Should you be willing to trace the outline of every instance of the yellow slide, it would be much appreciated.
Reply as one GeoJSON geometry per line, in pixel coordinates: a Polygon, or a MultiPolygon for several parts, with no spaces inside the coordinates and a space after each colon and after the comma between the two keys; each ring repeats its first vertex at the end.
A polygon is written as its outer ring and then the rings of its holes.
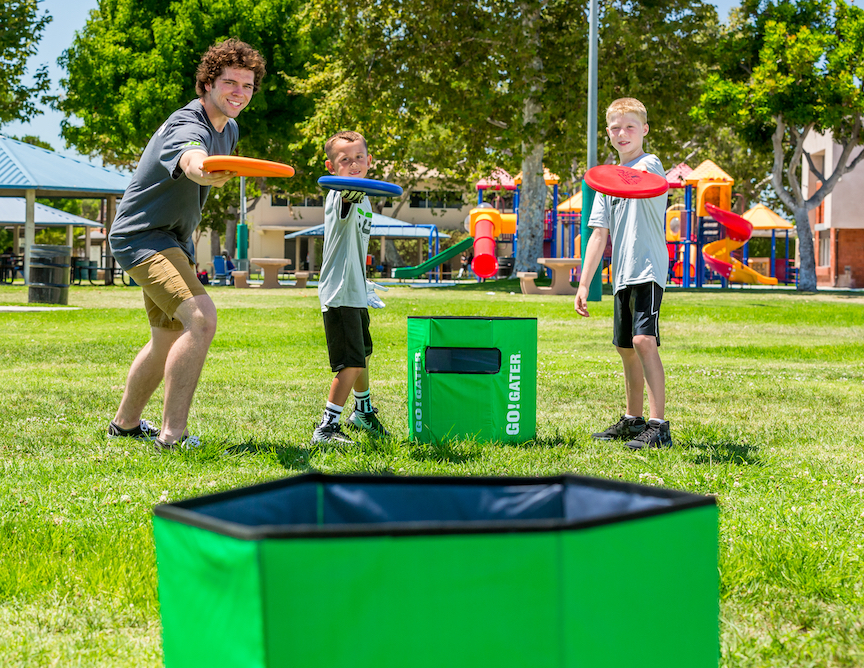
{"type": "Polygon", "coordinates": [[[766,276],[753,270],[731,256],[731,252],[743,246],[745,242],[734,240],[730,238],[724,238],[705,245],[702,252],[707,265],[714,271],[722,275],[731,282],[751,284],[778,285],[777,278],[766,276]]]}
{"type": "Polygon", "coordinates": [[[708,267],[731,282],[751,284],[778,285],[778,279],[763,275],[751,269],[732,257],[731,252],[741,247],[750,239],[752,232],[752,224],[741,216],[718,208],[706,203],[706,208],[713,218],[727,229],[727,237],[705,245],[702,250],[704,260],[708,267]]]}

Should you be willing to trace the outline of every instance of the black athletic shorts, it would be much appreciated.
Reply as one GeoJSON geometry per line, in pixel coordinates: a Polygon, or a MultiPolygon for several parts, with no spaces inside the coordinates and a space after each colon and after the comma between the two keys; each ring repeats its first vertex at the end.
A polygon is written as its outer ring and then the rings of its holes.
{"type": "Polygon", "coordinates": [[[658,347],[660,345],[659,326],[659,312],[663,295],[663,289],[656,283],[651,282],[626,286],[616,293],[614,297],[614,311],[613,344],[621,348],[633,348],[633,337],[637,335],[655,336],[658,347]]]}
{"type": "Polygon", "coordinates": [[[324,327],[331,368],[333,372],[337,372],[346,367],[366,368],[366,358],[372,354],[373,349],[369,326],[370,321],[367,308],[343,307],[335,307],[323,312],[324,327]]]}

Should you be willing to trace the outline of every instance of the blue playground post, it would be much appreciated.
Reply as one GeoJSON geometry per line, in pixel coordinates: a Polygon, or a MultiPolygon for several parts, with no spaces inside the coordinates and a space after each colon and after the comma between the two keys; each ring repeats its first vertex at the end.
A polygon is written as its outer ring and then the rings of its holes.
{"type": "Polygon", "coordinates": [[[771,245],[770,266],[770,277],[776,277],[775,265],[776,253],[776,230],[772,229],[771,245]]]}
{"type": "MultiPolygon", "coordinates": [[[[557,209],[558,203],[558,183],[553,184],[553,202],[551,214],[552,228],[551,252],[552,258],[563,257],[563,255],[558,255],[558,213],[557,209]]],[[[562,240],[562,249],[563,247],[563,238],[562,240]]]]}
{"type": "Polygon", "coordinates": [[[517,255],[518,233],[519,228],[520,186],[517,185],[514,194],[514,201],[513,205],[515,214],[517,217],[517,222],[516,231],[513,235],[512,246],[513,244],[513,253],[514,259],[517,255]]]}
{"type": "Polygon", "coordinates": [[[685,200],[684,221],[686,224],[684,227],[685,231],[684,242],[684,258],[682,264],[682,287],[686,288],[690,288],[690,271],[691,243],[693,204],[692,200],[693,196],[692,185],[687,184],[685,188],[685,200]]]}
{"type": "MultiPolygon", "coordinates": [[[[581,247],[581,257],[584,262],[587,244],[592,231],[588,224],[593,203],[595,191],[582,179],[582,207],[580,219],[581,247]]],[[[602,297],[602,258],[592,279],[589,285],[588,301],[601,301],[602,297]]]]}

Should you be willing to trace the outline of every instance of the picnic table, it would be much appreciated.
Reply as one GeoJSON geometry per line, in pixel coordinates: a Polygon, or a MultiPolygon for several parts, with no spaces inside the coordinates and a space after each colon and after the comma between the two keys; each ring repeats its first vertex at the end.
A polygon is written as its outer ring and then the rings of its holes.
{"type": "Polygon", "coordinates": [[[537,286],[534,281],[538,276],[536,272],[517,272],[520,281],[520,287],[523,294],[575,295],[578,289],[571,285],[570,278],[571,271],[581,266],[581,258],[538,258],[537,262],[550,270],[552,281],[550,286],[537,286]]]}
{"type": "Polygon", "coordinates": [[[278,276],[282,268],[292,263],[291,259],[283,258],[250,258],[250,262],[262,268],[264,276],[263,282],[261,288],[278,288],[282,287],[279,282],[278,276]]]}

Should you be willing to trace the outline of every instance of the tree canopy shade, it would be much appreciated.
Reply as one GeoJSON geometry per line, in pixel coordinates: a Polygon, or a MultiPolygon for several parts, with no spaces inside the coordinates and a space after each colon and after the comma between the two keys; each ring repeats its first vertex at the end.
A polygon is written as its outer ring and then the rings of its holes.
{"type": "Polygon", "coordinates": [[[256,47],[267,59],[267,74],[249,106],[238,120],[242,136],[237,150],[244,155],[294,163],[291,143],[295,136],[294,124],[307,116],[311,108],[308,100],[290,90],[287,78],[301,74],[313,48],[325,49],[328,26],[310,31],[301,21],[302,0],[102,0],[61,60],[68,74],[61,82],[67,95],[56,103],[67,119],[62,125],[62,136],[82,154],[101,157],[106,163],[133,167],[149,139],[169,114],[195,97],[195,71],[202,53],[212,44],[234,36],[256,47]],[[67,120],[73,115],[82,120],[79,126],[67,120]]]}
{"type": "Polygon", "coordinates": [[[48,91],[50,83],[46,64],[40,67],[33,75],[33,84],[27,85],[22,81],[27,72],[26,64],[29,57],[36,53],[38,43],[46,26],[52,19],[46,14],[39,15],[38,0],[4,0],[0,5],[0,79],[4,83],[0,89],[0,126],[11,121],[27,121],[32,117],[41,113],[36,105],[48,91]]]}
{"type": "Polygon", "coordinates": [[[772,184],[779,198],[795,217],[800,253],[799,290],[816,290],[815,253],[808,212],[820,204],[845,173],[855,168],[864,155],[864,150],[852,158],[854,149],[862,143],[862,130],[864,63],[864,11],[841,0],[761,0],[744,0],[735,21],[718,45],[721,55],[719,71],[709,76],[694,116],[703,119],[722,118],[731,123],[746,141],[758,148],[771,147],[773,151],[772,184]],[[839,163],[819,169],[803,145],[810,132],[830,132],[842,148],[839,163]],[[805,159],[821,184],[818,188],[805,194],[798,171],[805,159]]]}
{"type": "MultiPolygon", "coordinates": [[[[441,172],[474,172],[475,176],[486,175],[492,165],[523,174],[517,269],[534,267],[542,251],[542,211],[547,197],[542,168],[576,178],[585,167],[587,63],[587,3],[556,0],[394,0],[383,3],[376,0],[310,1],[312,20],[340,26],[336,47],[319,57],[308,78],[297,85],[316,98],[316,113],[302,129],[307,140],[320,146],[327,135],[347,125],[367,134],[374,153],[409,172],[412,160],[441,172]],[[435,127],[433,142],[423,133],[435,127]]],[[[687,114],[705,68],[704,55],[718,27],[714,6],[694,0],[612,1],[602,4],[600,58],[601,110],[616,97],[635,96],[645,101],[653,120],[651,149],[665,159],[677,153],[695,125],[687,114]]]]}

